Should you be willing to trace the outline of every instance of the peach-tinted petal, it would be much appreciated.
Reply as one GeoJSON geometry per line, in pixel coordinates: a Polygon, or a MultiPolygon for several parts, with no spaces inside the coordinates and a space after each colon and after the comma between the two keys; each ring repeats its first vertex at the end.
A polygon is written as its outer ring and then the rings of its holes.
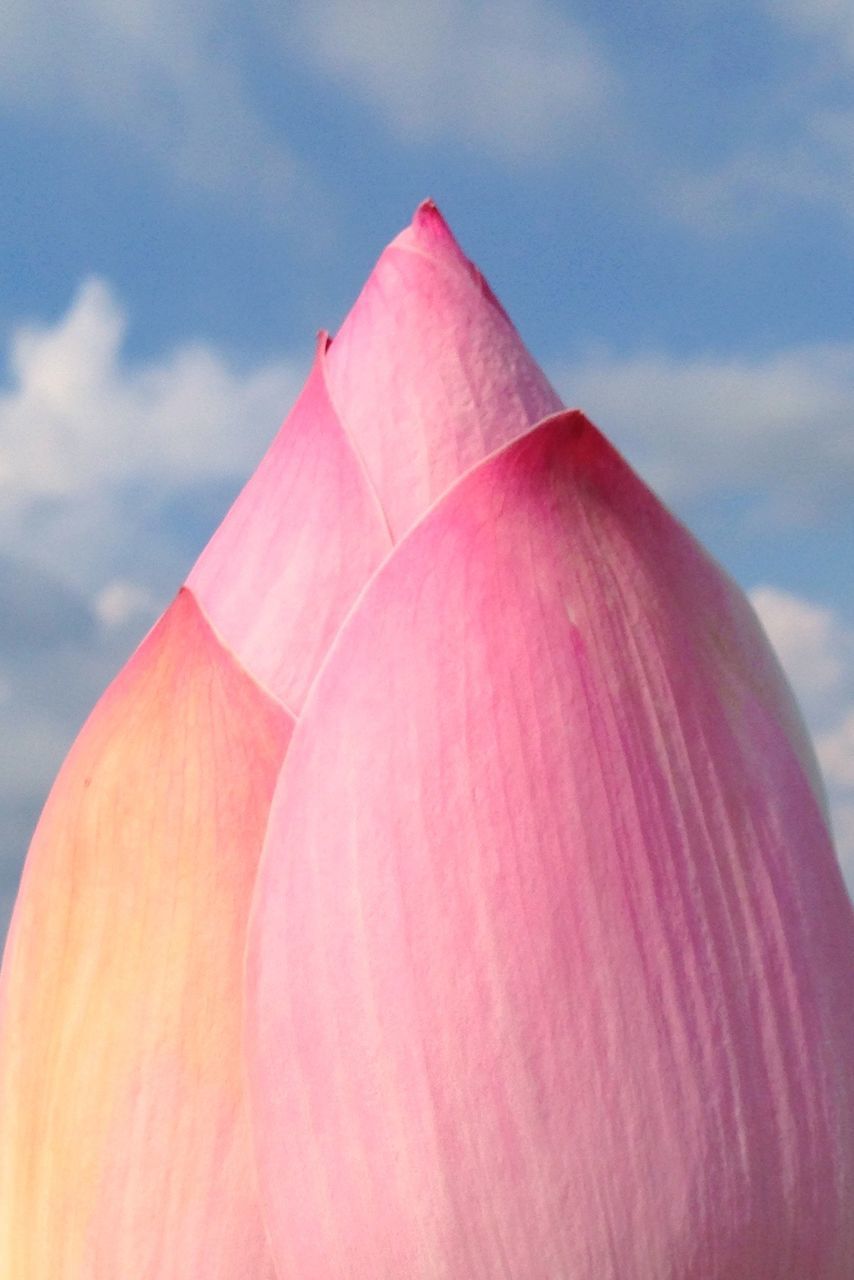
{"type": "Polygon", "coordinates": [[[249,1146],[240,1060],[241,981],[246,915],[273,784],[291,730],[290,718],[251,681],[216,639],[188,591],[181,594],[98,704],[60,772],[33,840],[6,950],[0,995],[0,1276],[21,1280],[272,1280],[249,1146]]]}
{"type": "Polygon", "coordinates": [[[464,470],[562,405],[477,269],[465,258],[435,205],[427,201],[416,213],[413,223],[387,247],[328,352],[328,380],[333,403],[356,443],[383,503],[393,534],[397,539],[464,470]]]}
{"type": "Polygon", "coordinates": [[[277,788],[250,922],[246,1053],[259,1174],[279,1280],[849,1280],[854,1252],[854,923],[789,704],[758,626],[736,590],[586,421],[576,413],[546,423],[477,468],[398,546],[349,617],[308,699],[277,788]]]}
{"type": "Polygon", "coordinates": [[[307,686],[352,599],[391,545],[384,516],[366,475],[329,401],[324,373],[327,338],[321,334],[313,368],[300,397],[262,461],[191,572],[188,583],[224,639],[256,679],[297,712],[307,686]]]}

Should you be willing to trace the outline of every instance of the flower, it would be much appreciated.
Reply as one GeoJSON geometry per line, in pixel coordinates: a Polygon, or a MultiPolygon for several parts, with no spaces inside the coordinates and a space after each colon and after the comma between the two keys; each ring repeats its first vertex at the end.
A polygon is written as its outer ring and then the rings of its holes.
{"type": "Polygon", "coordinates": [[[0,1270],[25,1280],[101,1277],[398,1280],[846,1280],[854,1253],[854,1011],[850,997],[854,919],[829,840],[812,753],[779,668],[745,599],[582,414],[564,411],[480,276],[430,203],[385,253],[334,343],[323,337],[299,402],[174,603],[94,711],[59,776],[33,842],[4,962],[0,1034],[4,1145],[0,1157],[0,1270]]]}

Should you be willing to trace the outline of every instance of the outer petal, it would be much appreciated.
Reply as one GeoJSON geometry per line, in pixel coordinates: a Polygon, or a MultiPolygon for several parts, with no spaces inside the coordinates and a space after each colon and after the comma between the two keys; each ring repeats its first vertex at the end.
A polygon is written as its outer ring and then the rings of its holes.
{"type": "Polygon", "coordinates": [[[324,366],[328,338],[321,334],[312,371],[300,397],[268,451],[189,576],[188,583],[225,640],[256,679],[290,707],[299,710],[307,686],[353,598],[391,545],[384,515],[359,460],[328,398],[324,366]]]}
{"type": "Polygon", "coordinates": [[[0,1275],[11,1280],[264,1280],[273,1275],[258,1210],[240,1069],[241,974],[248,903],[274,780],[289,736],[290,719],[248,679],[214,637],[189,593],[182,593],[96,707],[61,771],[34,837],[5,955],[0,1000],[0,1275]]]}
{"type": "Polygon", "coordinates": [[[412,224],[387,248],[328,352],[328,374],[331,397],[358,447],[383,503],[393,534],[397,539],[464,470],[562,405],[479,272],[462,253],[435,205],[427,201],[417,212],[412,224]]]}
{"type": "Polygon", "coordinates": [[[545,424],[471,473],[395,551],[352,614],[309,698],[278,786],[250,924],[247,1045],[259,1172],[280,1280],[847,1280],[854,1252],[854,1017],[851,1000],[854,922],[764,638],[735,590],[580,414],[545,424]]]}

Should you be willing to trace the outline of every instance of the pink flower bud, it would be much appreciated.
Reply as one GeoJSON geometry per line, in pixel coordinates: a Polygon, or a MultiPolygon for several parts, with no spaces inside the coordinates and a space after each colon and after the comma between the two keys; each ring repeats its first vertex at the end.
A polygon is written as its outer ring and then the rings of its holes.
{"type": "Polygon", "coordinates": [[[850,1280],[854,1256],[854,918],[829,839],[812,751],[767,640],[740,592],[582,415],[562,408],[493,295],[429,202],[385,252],[331,347],[323,334],[301,397],[175,601],[97,706],[60,771],[31,847],[0,978],[0,1272],[14,1280],[637,1280],[850,1280]]]}

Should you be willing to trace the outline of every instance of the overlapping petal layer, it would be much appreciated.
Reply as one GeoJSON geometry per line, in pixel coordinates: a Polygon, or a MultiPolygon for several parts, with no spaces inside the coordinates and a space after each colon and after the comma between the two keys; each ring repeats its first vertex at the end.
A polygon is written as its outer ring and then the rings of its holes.
{"type": "Polygon", "coordinates": [[[327,338],[321,334],[312,370],[297,403],[262,461],[191,572],[188,583],[219,630],[249,671],[284,703],[298,712],[305,692],[349,604],[392,544],[382,510],[343,426],[329,400],[325,374],[327,338]]]}
{"type": "Polygon", "coordinates": [[[469,474],[400,545],[359,601],[309,696],[276,792],[252,915],[247,976],[250,1093],[262,1192],[281,1280],[754,1280],[847,1280],[854,1255],[854,1020],[850,996],[854,922],[808,773],[809,754],[765,641],[741,597],[580,414],[543,425],[469,474]]]}
{"type": "Polygon", "coordinates": [[[224,638],[253,676],[298,714],[305,692],[350,604],[391,546],[462,471],[560,407],[560,402],[481,275],[461,251],[437,208],[428,201],[418,210],[412,223],[385,251],[332,344],[321,334],[314,365],[302,394],[261,463],[190,574],[188,583],[224,638]]]}
{"type": "Polygon", "coordinates": [[[241,978],[246,916],[272,789],[292,726],[290,718],[251,681],[219,643],[186,590],[178,598],[98,704],[74,746],[55,784],[32,844],[9,938],[0,993],[0,1113],[0,1276],[24,1280],[271,1280],[273,1273],[260,1220],[246,1119],[239,1045],[242,1003],[241,978]]]}
{"type": "Polygon", "coordinates": [[[27,1277],[240,1275],[250,1280],[266,1271],[243,1135],[234,1045],[247,897],[277,760],[283,756],[291,723],[348,607],[401,532],[460,470],[558,404],[482,277],[463,255],[434,206],[425,206],[382,259],[345,326],[333,361],[322,336],[307,386],[269,451],[190,575],[188,584],[239,663],[287,710],[271,705],[215,640],[189,595],[181,597],[101,703],[64,768],[34,842],[4,970],[2,1195],[5,1208],[0,1263],[27,1277]],[[397,434],[385,447],[375,434],[392,424],[397,434]]]}

